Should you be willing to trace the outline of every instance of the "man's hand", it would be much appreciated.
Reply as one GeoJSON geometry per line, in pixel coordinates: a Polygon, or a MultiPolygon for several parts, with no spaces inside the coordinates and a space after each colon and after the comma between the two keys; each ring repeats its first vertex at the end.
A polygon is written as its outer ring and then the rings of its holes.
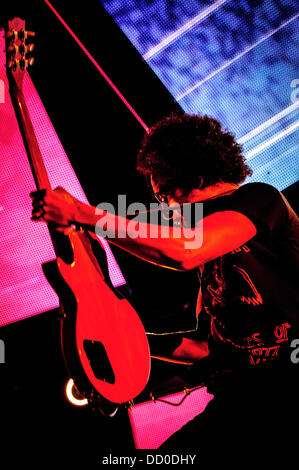
{"type": "Polygon", "coordinates": [[[33,207],[31,220],[36,221],[40,221],[54,223],[61,226],[68,226],[72,223],[76,222],[77,207],[75,202],[76,200],[72,195],[62,188],[60,186],[54,190],[41,190],[32,192],[30,195],[33,207]]]}

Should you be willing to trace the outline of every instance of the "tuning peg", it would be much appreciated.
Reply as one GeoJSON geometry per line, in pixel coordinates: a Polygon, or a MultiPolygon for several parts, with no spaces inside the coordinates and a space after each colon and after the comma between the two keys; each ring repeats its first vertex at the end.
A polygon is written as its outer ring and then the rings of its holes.
{"type": "Polygon", "coordinates": [[[8,68],[13,70],[14,72],[18,69],[20,68],[23,72],[25,70],[30,66],[32,66],[34,62],[34,58],[31,58],[27,60],[22,57],[19,61],[18,59],[8,61],[7,66],[8,68]]]}
{"type": "Polygon", "coordinates": [[[31,58],[27,60],[23,58],[22,58],[19,63],[20,65],[21,70],[24,70],[28,68],[28,66],[32,66],[34,62],[34,58],[31,58]]]}
{"type": "Polygon", "coordinates": [[[20,30],[18,34],[18,38],[22,41],[23,41],[28,38],[26,37],[31,37],[35,36],[35,32],[28,31],[22,30],[20,30]]]}
{"type": "Polygon", "coordinates": [[[8,31],[6,35],[6,36],[8,39],[10,38],[14,38],[12,39],[16,40],[18,36],[18,32],[16,30],[12,30],[12,29],[8,31]]]}
{"type": "Polygon", "coordinates": [[[21,55],[22,56],[23,56],[28,52],[32,52],[34,48],[34,44],[25,45],[25,43],[23,43],[19,46],[18,51],[15,52],[17,53],[19,51],[21,55]]]}
{"type": "Polygon", "coordinates": [[[10,60],[7,65],[7,66],[10,70],[11,68],[13,72],[17,72],[15,71],[19,68],[20,64],[20,61],[16,59],[14,60],[10,60]]]}
{"type": "Polygon", "coordinates": [[[32,52],[34,49],[34,45],[32,42],[30,45],[29,43],[26,47],[26,52],[32,52]]]}
{"type": "Polygon", "coordinates": [[[13,56],[17,54],[19,50],[19,47],[15,44],[11,45],[7,47],[7,52],[9,52],[11,56],[13,56]]]}
{"type": "Polygon", "coordinates": [[[17,68],[15,66],[15,62],[14,60],[10,60],[9,62],[8,60],[7,66],[9,69],[13,68],[17,68]]]}

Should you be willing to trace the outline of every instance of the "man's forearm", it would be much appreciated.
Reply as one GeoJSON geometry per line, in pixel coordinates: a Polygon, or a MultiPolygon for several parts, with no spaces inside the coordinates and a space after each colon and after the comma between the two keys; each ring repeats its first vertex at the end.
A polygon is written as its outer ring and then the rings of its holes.
{"type": "Polygon", "coordinates": [[[156,225],[155,235],[151,236],[150,224],[136,221],[113,215],[89,206],[84,206],[81,210],[81,223],[95,227],[98,235],[103,235],[112,243],[142,259],[166,267],[184,271],[193,269],[234,250],[256,235],[257,231],[255,225],[244,215],[235,211],[223,211],[212,214],[200,220],[194,229],[186,228],[182,226],[173,227],[156,225]],[[138,224],[138,231],[134,228],[138,224]]]}
{"type": "Polygon", "coordinates": [[[136,232],[131,227],[132,221],[91,206],[82,203],[78,201],[76,217],[76,222],[96,231],[97,235],[103,236],[111,243],[144,260],[170,269],[183,270],[182,261],[184,250],[184,241],[181,237],[181,229],[158,226],[156,232],[156,237],[150,237],[150,225],[143,222],[139,222],[139,232],[141,234],[136,236],[136,232]]]}

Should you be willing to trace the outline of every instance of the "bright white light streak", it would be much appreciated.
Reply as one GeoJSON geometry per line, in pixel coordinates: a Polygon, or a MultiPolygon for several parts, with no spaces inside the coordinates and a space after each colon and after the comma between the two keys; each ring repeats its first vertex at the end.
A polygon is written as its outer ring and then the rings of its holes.
{"type": "Polygon", "coordinates": [[[280,112],[273,116],[268,120],[264,122],[260,125],[248,133],[241,137],[238,141],[241,145],[248,141],[252,138],[256,136],[281,119],[295,110],[299,107],[299,102],[295,102],[295,103],[289,106],[280,112]]]}
{"type": "Polygon", "coordinates": [[[299,15],[299,13],[294,16],[285,22],[281,24],[277,29],[272,30],[268,33],[260,38],[257,42],[245,48],[241,53],[237,54],[234,58],[230,60],[225,62],[222,66],[216,69],[204,78],[188,89],[176,97],[176,100],[179,101],[192,92],[198,88],[203,84],[227,68],[246,54],[252,50],[270,37],[289,24],[296,19],[299,15]]]}
{"type": "Polygon", "coordinates": [[[271,146],[275,143],[287,136],[296,131],[296,130],[299,126],[299,120],[294,123],[293,123],[285,129],[282,131],[276,134],[251,150],[245,154],[247,160],[251,159],[251,158],[265,150],[271,146]]]}
{"type": "Polygon", "coordinates": [[[201,22],[209,16],[216,10],[228,1],[231,0],[219,0],[214,3],[202,11],[197,15],[179,28],[167,36],[158,44],[152,48],[146,53],[143,56],[144,59],[147,60],[166,48],[180,37],[186,32],[190,30],[201,22]]]}
{"type": "Polygon", "coordinates": [[[256,169],[254,171],[254,177],[256,178],[258,174],[259,175],[263,173],[268,169],[266,168],[273,167],[278,161],[282,161],[285,160],[286,157],[296,151],[298,146],[296,145],[293,146],[289,148],[284,152],[273,159],[270,160],[266,163],[260,166],[256,169]]]}

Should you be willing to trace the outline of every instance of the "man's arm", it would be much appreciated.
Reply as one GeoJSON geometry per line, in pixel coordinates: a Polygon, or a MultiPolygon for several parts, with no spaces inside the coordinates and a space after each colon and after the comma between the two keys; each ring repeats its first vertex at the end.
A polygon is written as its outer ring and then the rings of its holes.
{"type": "MultiPolygon", "coordinates": [[[[130,227],[130,221],[121,217],[109,214],[105,214],[105,232],[110,242],[136,256],[158,265],[178,270],[187,271],[234,250],[256,235],[256,229],[253,223],[241,213],[233,211],[224,211],[207,216],[193,229],[174,227],[170,228],[161,226],[159,230],[159,236],[155,238],[137,236],[135,239],[130,227]],[[114,233],[114,226],[120,227],[116,237],[114,233]]],[[[148,233],[150,225],[143,223],[139,223],[139,233],[148,233]]],[[[101,219],[96,215],[92,225],[97,225],[101,219]]],[[[87,217],[85,224],[92,220],[87,217]]]]}
{"type": "MultiPolygon", "coordinates": [[[[143,234],[149,234],[149,224],[140,222],[138,231],[142,236],[136,234],[130,220],[99,210],[92,206],[86,205],[75,199],[71,201],[68,193],[61,189],[46,192],[42,199],[43,207],[43,219],[38,218],[38,201],[34,205],[33,216],[39,220],[50,221],[65,225],[74,222],[90,227],[103,228],[108,241],[136,256],[149,262],[168,268],[185,271],[194,268],[233,250],[245,243],[256,234],[256,229],[253,223],[244,215],[235,211],[218,212],[204,218],[195,229],[189,229],[178,227],[169,228],[161,226],[153,238],[143,234]]],[[[100,236],[100,230],[96,230],[100,236]]]]}

